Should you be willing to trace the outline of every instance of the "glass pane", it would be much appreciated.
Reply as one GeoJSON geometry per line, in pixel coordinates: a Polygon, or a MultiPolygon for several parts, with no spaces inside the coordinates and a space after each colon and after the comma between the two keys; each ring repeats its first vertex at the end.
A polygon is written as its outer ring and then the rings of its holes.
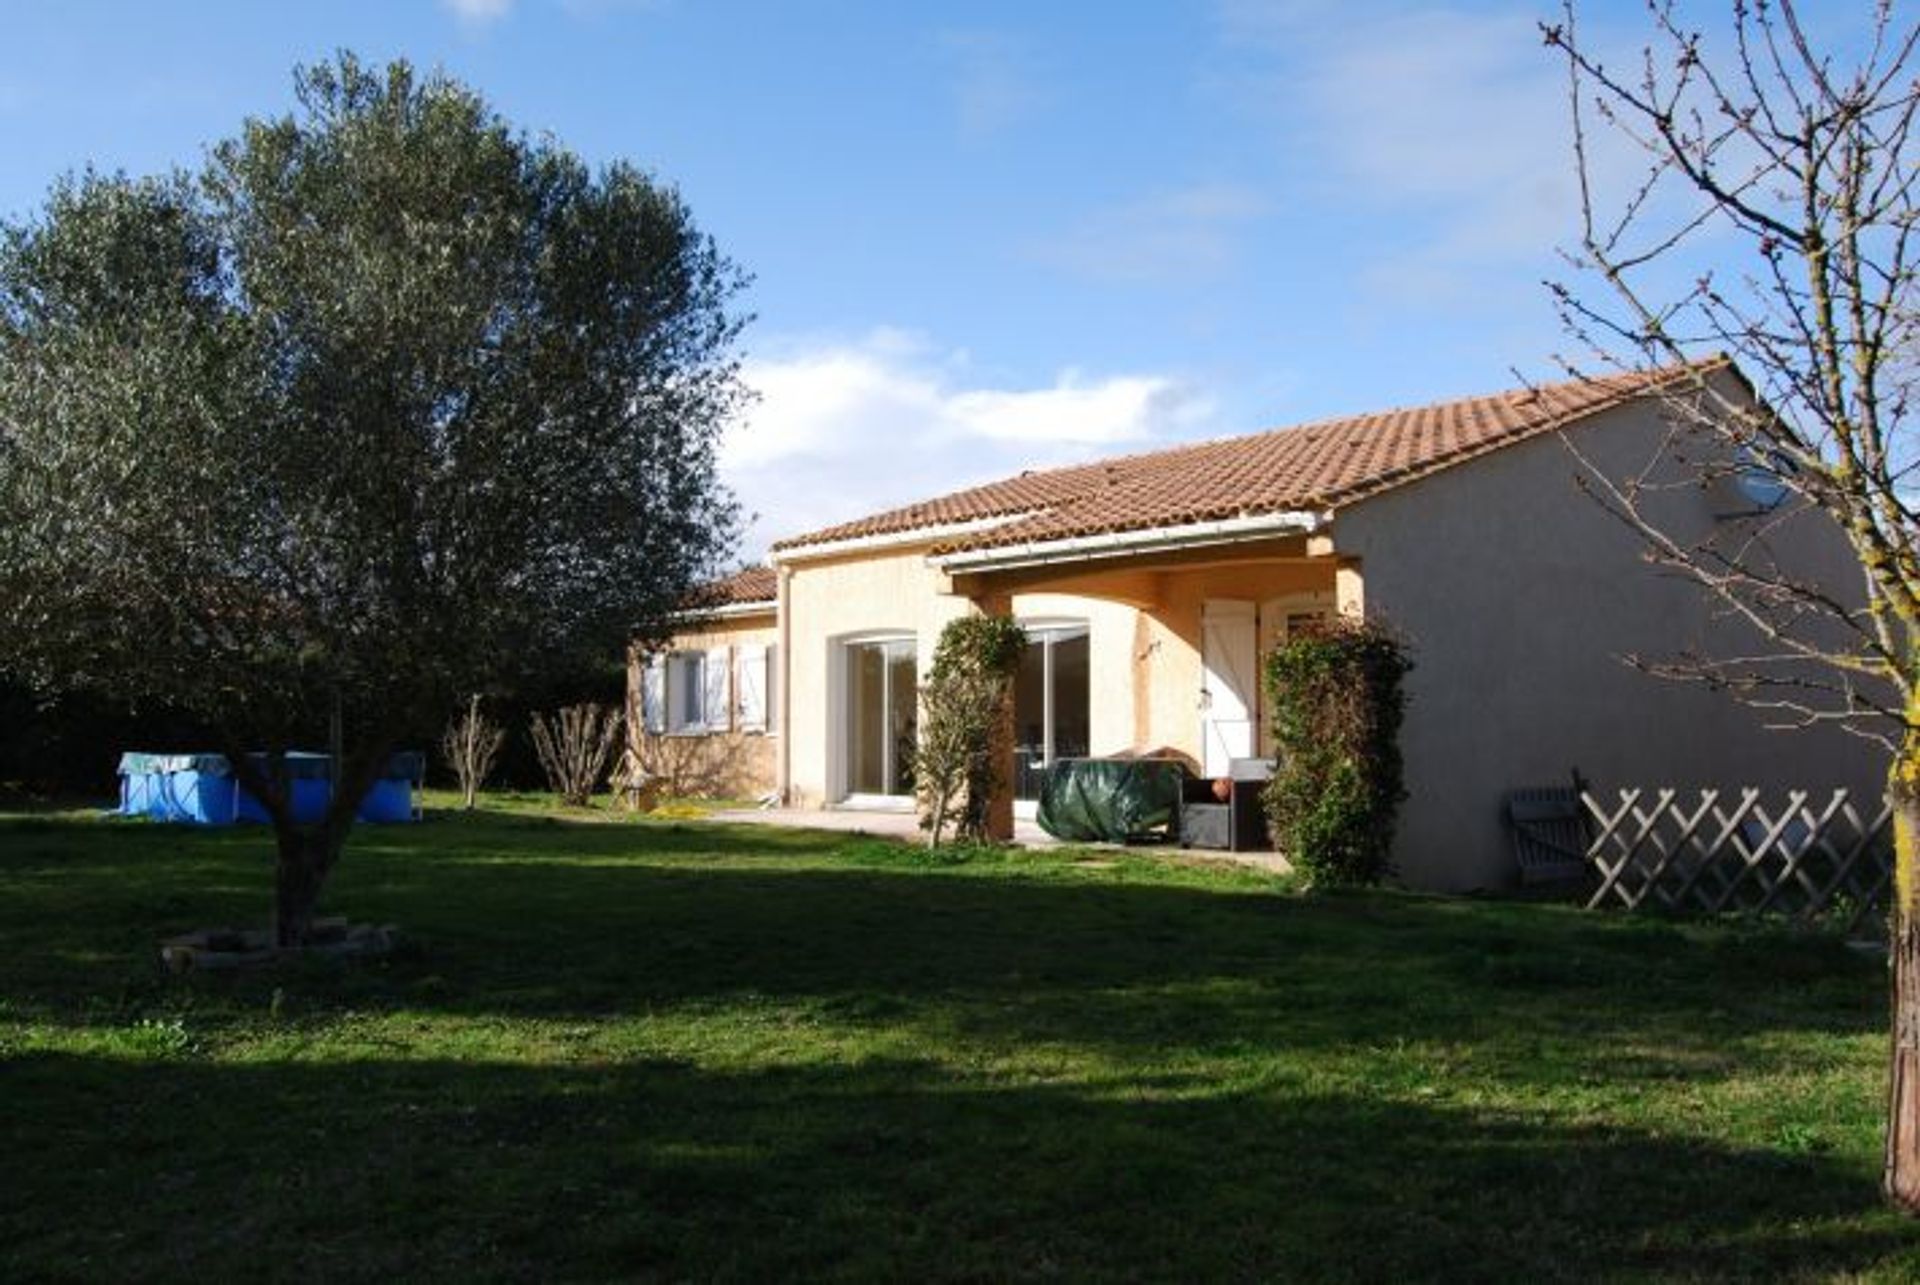
{"type": "Polygon", "coordinates": [[[1038,800],[1045,769],[1045,664],[1047,648],[1044,631],[1029,631],[1030,643],[1023,654],[1014,683],[1015,798],[1025,800],[1038,800]]]}
{"type": "Polygon", "coordinates": [[[911,767],[912,754],[917,742],[917,662],[915,645],[911,640],[887,645],[887,662],[890,672],[888,726],[893,741],[889,764],[892,778],[887,794],[909,794],[913,787],[911,767]]]}
{"type": "Polygon", "coordinates": [[[697,729],[703,724],[704,679],[704,653],[676,653],[671,660],[669,684],[672,708],[671,726],[675,730],[697,729]]]}
{"type": "Polygon", "coordinates": [[[872,643],[848,647],[849,769],[848,776],[849,790],[854,793],[880,794],[886,792],[884,746],[885,724],[885,657],[881,647],[872,643]]]}
{"type": "Polygon", "coordinates": [[[1052,668],[1052,722],[1054,757],[1059,758],[1085,757],[1090,751],[1090,685],[1089,638],[1085,631],[1056,640],[1049,649],[1052,668]]]}

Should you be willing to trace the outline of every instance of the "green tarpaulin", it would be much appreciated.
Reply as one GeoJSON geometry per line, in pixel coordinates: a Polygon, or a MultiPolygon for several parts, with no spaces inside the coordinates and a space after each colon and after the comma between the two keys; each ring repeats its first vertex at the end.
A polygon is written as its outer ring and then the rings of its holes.
{"type": "Polygon", "coordinates": [[[1187,768],[1179,759],[1061,759],[1049,767],[1041,792],[1036,821],[1049,835],[1068,841],[1130,842],[1167,837],[1177,818],[1187,768]]]}

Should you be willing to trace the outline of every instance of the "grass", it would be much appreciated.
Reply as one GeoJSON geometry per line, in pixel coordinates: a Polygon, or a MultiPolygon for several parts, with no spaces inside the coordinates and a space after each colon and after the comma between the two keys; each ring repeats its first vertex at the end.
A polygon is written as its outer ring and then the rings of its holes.
{"type": "Polygon", "coordinates": [[[1920,1274],[1920,1236],[1877,1198],[1885,969],[1826,937],[1391,894],[1301,896],[1266,876],[1145,856],[1060,852],[942,856],[849,835],[558,815],[526,800],[418,826],[360,830],[328,893],[331,910],[404,926],[412,944],[381,963],[170,979],[154,963],[163,933],[264,918],[269,884],[263,836],[43,813],[0,816],[0,1278],[127,1280],[903,1279],[1910,1278],[1920,1274]]]}

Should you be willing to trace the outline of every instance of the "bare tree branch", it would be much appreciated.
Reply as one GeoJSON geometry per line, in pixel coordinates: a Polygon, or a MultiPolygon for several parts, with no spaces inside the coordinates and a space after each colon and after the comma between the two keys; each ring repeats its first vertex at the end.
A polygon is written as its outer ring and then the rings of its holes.
{"type": "Polygon", "coordinates": [[[1919,374],[1913,166],[1907,147],[1920,106],[1915,67],[1920,31],[1879,4],[1847,57],[1818,47],[1791,0],[1734,0],[1730,38],[1716,50],[1664,0],[1647,4],[1654,37],[1629,77],[1614,73],[1584,37],[1569,0],[1560,22],[1541,27],[1546,43],[1564,56],[1580,204],[1580,244],[1564,260],[1601,287],[1593,296],[1550,282],[1568,332],[1603,370],[1662,372],[1661,405],[1671,429],[1658,459],[1628,476],[1610,476],[1579,452],[1589,493],[1645,542],[1649,561],[1702,587],[1723,614],[1770,644],[1767,654],[1642,664],[1671,678],[1690,674],[1804,726],[1839,723],[1893,745],[1918,734],[1911,711],[1920,692],[1920,557],[1915,541],[1920,455],[1907,418],[1919,374]],[[1700,539],[1680,539],[1662,526],[1657,501],[1664,491],[1745,473],[1772,479],[1789,500],[1700,539]],[[1832,519],[1857,554],[1865,602],[1787,573],[1773,554],[1785,527],[1813,508],[1832,519]],[[1600,125],[1639,153],[1645,166],[1616,193],[1606,192],[1593,133],[1600,125]],[[1675,290],[1671,271],[1685,255],[1701,265],[1689,284],[1675,290]],[[1752,387],[1724,376],[1730,364],[1752,387]],[[1663,475],[1678,461],[1688,475],[1663,475]]]}

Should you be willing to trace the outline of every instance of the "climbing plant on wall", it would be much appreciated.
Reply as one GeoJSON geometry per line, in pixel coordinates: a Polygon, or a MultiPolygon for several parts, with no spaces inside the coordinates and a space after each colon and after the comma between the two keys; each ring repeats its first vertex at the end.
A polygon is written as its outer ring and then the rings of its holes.
{"type": "Polygon", "coordinates": [[[1294,634],[1266,658],[1264,677],[1273,718],[1277,768],[1262,797],[1278,849],[1317,884],[1372,884],[1391,874],[1390,853],[1400,804],[1405,797],[1399,738],[1405,703],[1403,679],[1412,666],[1403,641],[1379,624],[1344,619],[1322,623],[1294,634]]]}

